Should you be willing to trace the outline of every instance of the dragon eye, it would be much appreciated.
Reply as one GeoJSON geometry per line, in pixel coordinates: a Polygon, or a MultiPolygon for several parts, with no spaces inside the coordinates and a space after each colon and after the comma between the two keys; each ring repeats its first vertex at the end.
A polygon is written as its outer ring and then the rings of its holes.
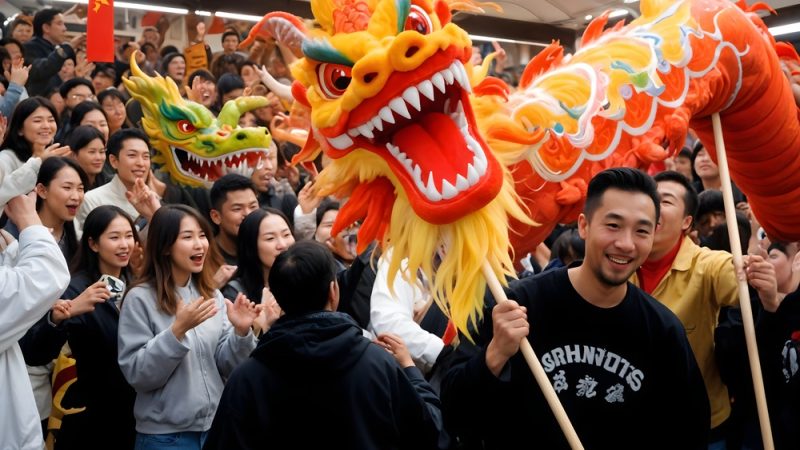
{"type": "Polygon", "coordinates": [[[187,134],[194,132],[197,128],[188,120],[181,120],[177,122],[177,127],[180,132],[187,134]]]}
{"type": "Polygon", "coordinates": [[[418,33],[426,35],[433,31],[433,24],[428,14],[423,9],[416,5],[411,5],[409,14],[406,20],[404,29],[418,32],[418,33]]]}
{"type": "Polygon", "coordinates": [[[329,63],[322,63],[317,68],[318,82],[325,96],[330,99],[335,99],[343,95],[350,83],[351,79],[351,68],[345,65],[329,63]]]}

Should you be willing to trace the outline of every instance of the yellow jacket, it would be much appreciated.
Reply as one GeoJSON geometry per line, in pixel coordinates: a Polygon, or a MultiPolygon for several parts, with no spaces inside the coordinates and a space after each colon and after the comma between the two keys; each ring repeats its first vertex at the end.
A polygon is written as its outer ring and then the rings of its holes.
{"type": "MultiPolygon", "coordinates": [[[[714,333],[718,320],[720,307],[738,305],[738,286],[731,254],[697,246],[689,237],[685,237],[669,272],[660,282],[651,295],[675,313],[685,327],[689,342],[697,360],[705,382],[711,408],[711,428],[717,427],[729,417],[731,408],[727,388],[722,382],[714,353],[714,333]]],[[[638,286],[638,279],[635,272],[630,281],[638,286]]]]}

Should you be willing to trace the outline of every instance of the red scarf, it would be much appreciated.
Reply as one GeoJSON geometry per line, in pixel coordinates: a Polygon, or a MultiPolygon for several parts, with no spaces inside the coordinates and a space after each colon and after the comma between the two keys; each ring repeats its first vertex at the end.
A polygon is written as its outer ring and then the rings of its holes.
{"type": "Polygon", "coordinates": [[[650,294],[651,294],[671,268],[674,261],[679,251],[684,238],[682,236],[671,251],[660,259],[652,261],[647,259],[639,269],[637,273],[641,289],[650,294]]]}

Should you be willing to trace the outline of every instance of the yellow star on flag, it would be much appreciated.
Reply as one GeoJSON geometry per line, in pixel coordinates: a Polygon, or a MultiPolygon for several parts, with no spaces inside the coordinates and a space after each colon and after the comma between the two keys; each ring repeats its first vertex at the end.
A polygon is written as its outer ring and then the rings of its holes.
{"type": "Polygon", "coordinates": [[[98,12],[100,10],[101,6],[110,6],[110,5],[107,0],[94,0],[94,12],[98,12]]]}

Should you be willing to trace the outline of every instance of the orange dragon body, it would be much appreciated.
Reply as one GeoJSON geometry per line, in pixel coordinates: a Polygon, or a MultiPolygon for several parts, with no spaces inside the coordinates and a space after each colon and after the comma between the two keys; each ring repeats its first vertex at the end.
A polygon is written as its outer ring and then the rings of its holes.
{"type": "Polygon", "coordinates": [[[646,167],[665,158],[682,146],[691,126],[708,148],[713,149],[710,114],[721,113],[732,177],[749,198],[754,212],[770,236],[800,240],[800,217],[788,206],[800,204],[800,123],[790,87],[780,69],[778,54],[796,60],[796,54],[776,45],[759,18],[745,7],[721,0],[642,0],[642,15],[628,25],[604,31],[606,16],[594,21],[585,32],[581,49],[569,56],[554,42],[528,64],[517,91],[486,75],[486,67],[470,66],[471,43],[466,32],[451,22],[451,10],[477,8],[475,2],[447,0],[311,0],[315,26],[307,29],[299,18],[280,12],[265,15],[243,46],[258,38],[275,38],[290,47],[300,59],[292,66],[294,99],[310,110],[310,134],[295,162],[308,163],[322,151],[333,161],[317,178],[318,194],[350,197],[337,219],[334,234],[358,219],[364,221],[358,236],[362,248],[375,239],[391,249],[391,274],[406,266],[405,277],[421,270],[433,278],[433,295],[462,331],[479,316],[485,284],[480,268],[485,260],[499,277],[514,273],[509,249],[521,254],[535,247],[557,224],[577,219],[589,180],[596,172],[615,166],[646,167]],[[434,271],[430,256],[443,247],[447,255],[434,271]]]}

